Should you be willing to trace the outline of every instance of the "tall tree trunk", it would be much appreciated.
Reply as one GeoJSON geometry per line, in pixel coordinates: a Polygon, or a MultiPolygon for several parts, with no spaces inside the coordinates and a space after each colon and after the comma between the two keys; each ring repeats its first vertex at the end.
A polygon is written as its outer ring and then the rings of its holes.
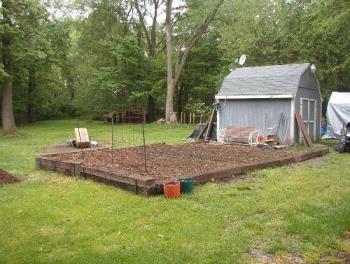
{"type": "Polygon", "coordinates": [[[36,84],[35,71],[32,69],[29,70],[28,90],[27,112],[27,123],[32,123],[34,119],[34,93],[36,88],[36,84]]]}
{"type": "Polygon", "coordinates": [[[177,112],[179,113],[183,111],[183,85],[180,81],[177,86],[177,112]]]}
{"type": "Polygon", "coordinates": [[[67,79],[67,86],[69,94],[69,98],[71,102],[75,99],[75,81],[77,77],[75,76],[77,75],[71,76],[73,75],[69,75],[67,79]]]}
{"type": "Polygon", "coordinates": [[[172,0],[167,0],[166,5],[166,18],[165,23],[166,45],[167,67],[167,92],[166,101],[165,118],[168,122],[170,119],[170,114],[173,110],[173,101],[175,89],[174,78],[173,80],[172,49],[173,49],[172,44],[172,31],[171,18],[172,4],[172,0]]]}
{"type": "Polygon", "coordinates": [[[16,130],[15,122],[13,113],[12,96],[12,82],[11,77],[9,77],[4,80],[2,87],[2,125],[3,133],[6,134],[10,134],[15,132],[16,130]]]}
{"type": "Polygon", "coordinates": [[[170,119],[170,114],[173,110],[173,104],[175,87],[179,79],[187,59],[190,51],[195,45],[206,31],[209,25],[216,15],[224,0],[218,0],[212,11],[207,16],[203,23],[185,46],[184,52],[180,51],[178,60],[175,67],[174,73],[173,74],[172,55],[172,31],[171,18],[172,0],[166,0],[166,16],[165,25],[166,43],[167,65],[167,87],[166,110],[165,115],[168,122],[170,119]]]}
{"type": "MultiPolygon", "coordinates": [[[[8,134],[12,133],[16,131],[15,121],[14,119],[12,97],[12,69],[11,46],[11,37],[8,32],[3,33],[2,44],[3,51],[2,58],[4,69],[7,75],[4,80],[2,84],[2,126],[4,134],[8,134]]],[[[11,28],[11,21],[9,17],[8,11],[10,6],[10,1],[6,0],[2,0],[3,14],[3,19],[4,23],[9,25],[11,28]]]]}
{"type": "Polygon", "coordinates": [[[153,122],[155,119],[155,109],[154,98],[150,95],[148,95],[147,110],[148,116],[148,120],[149,122],[153,122]]]}

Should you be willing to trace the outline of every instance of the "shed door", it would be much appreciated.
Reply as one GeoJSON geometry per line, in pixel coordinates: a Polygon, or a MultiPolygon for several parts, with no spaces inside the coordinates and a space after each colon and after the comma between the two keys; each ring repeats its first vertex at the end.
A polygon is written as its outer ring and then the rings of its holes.
{"type": "MultiPolygon", "coordinates": [[[[301,103],[300,108],[302,118],[307,131],[310,137],[313,141],[316,141],[316,112],[317,114],[316,105],[316,99],[302,98],[300,100],[301,103]]],[[[300,141],[302,137],[301,133],[300,132],[300,141]]]]}

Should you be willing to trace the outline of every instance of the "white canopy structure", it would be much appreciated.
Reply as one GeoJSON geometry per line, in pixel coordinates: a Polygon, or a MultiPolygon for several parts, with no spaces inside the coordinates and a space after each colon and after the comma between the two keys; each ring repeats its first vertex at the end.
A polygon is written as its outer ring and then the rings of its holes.
{"type": "Polygon", "coordinates": [[[333,92],[328,103],[327,110],[327,114],[328,132],[330,136],[339,138],[340,134],[340,130],[349,122],[350,122],[350,93],[340,92],[333,92]]]}

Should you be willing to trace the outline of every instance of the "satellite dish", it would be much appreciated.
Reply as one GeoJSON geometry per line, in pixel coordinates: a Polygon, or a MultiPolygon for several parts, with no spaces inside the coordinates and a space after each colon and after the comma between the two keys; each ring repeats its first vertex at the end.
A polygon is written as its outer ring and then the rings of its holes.
{"type": "Polygon", "coordinates": [[[310,67],[312,72],[315,73],[316,71],[316,66],[313,64],[312,63],[311,67],[310,67]]]}
{"type": "Polygon", "coordinates": [[[240,56],[238,63],[239,65],[243,66],[246,60],[246,55],[244,54],[240,56]]]}

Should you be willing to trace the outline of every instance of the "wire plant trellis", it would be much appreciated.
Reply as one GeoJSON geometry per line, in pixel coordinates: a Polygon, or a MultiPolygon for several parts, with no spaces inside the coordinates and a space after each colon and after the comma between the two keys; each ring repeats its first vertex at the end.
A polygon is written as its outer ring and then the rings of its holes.
{"type": "MultiPolygon", "coordinates": [[[[103,164],[111,169],[123,168],[125,164],[129,167],[133,167],[137,169],[141,175],[152,173],[152,169],[155,164],[150,163],[154,160],[152,155],[156,155],[157,159],[163,157],[153,151],[159,151],[158,147],[149,147],[153,144],[161,144],[166,142],[177,143],[174,139],[178,138],[178,134],[183,132],[179,129],[179,125],[190,128],[194,124],[179,124],[181,123],[161,124],[155,123],[147,124],[147,116],[145,104],[133,105],[130,110],[130,106],[123,106],[109,107],[116,112],[112,114],[110,119],[105,119],[104,122],[100,121],[77,120],[75,125],[79,128],[86,128],[92,139],[98,143],[98,148],[103,148],[102,152],[107,151],[109,157],[102,160],[98,160],[98,156],[89,153],[88,151],[81,148],[81,158],[84,163],[91,162],[88,160],[92,155],[94,160],[103,164]],[[152,135],[147,133],[152,130],[152,135]],[[148,130],[150,126],[151,130],[148,130]]],[[[187,153],[190,160],[194,163],[198,163],[198,157],[201,153],[187,153]]],[[[200,121],[200,115],[196,118],[200,121]]],[[[204,168],[200,167],[201,172],[204,168]]]]}
{"type": "Polygon", "coordinates": [[[118,153],[122,153],[123,150],[126,156],[130,147],[142,147],[143,164],[142,164],[144,172],[148,174],[147,163],[147,149],[146,147],[147,143],[145,130],[146,120],[146,115],[144,111],[138,109],[145,109],[142,107],[133,106],[136,108],[132,110],[125,107],[123,108],[119,108],[117,114],[111,118],[111,149],[110,147],[111,155],[111,165],[114,165],[118,160],[118,153]]]}

